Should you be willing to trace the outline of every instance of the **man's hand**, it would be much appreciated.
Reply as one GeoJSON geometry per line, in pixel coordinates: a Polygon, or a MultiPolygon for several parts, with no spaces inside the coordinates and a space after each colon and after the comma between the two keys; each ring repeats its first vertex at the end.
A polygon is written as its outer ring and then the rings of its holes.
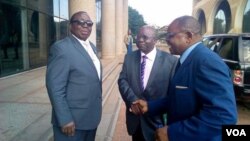
{"type": "Polygon", "coordinates": [[[130,108],[130,112],[134,113],[136,115],[142,115],[142,113],[140,109],[139,104],[132,104],[130,108]]]}
{"type": "Polygon", "coordinates": [[[170,141],[168,139],[167,130],[167,126],[163,126],[165,127],[159,128],[157,129],[155,135],[156,141],[170,141]]]}
{"type": "Polygon", "coordinates": [[[132,105],[137,105],[137,107],[141,110],[139,110],[141,115],[142,114],[143,114],[147,112],[148,110],[148,106],[147,101],[140,99],[138,100],[135,101],[135,103],[134,101],[132,105]]]}
{"type": "Polygon", "coordinates": [[[68,136],[74,136],[75,132],[75,125],[73,121],[71,122],[69,122],[69,123],[65,125],[61,128],[62,132],[68,136]]]}

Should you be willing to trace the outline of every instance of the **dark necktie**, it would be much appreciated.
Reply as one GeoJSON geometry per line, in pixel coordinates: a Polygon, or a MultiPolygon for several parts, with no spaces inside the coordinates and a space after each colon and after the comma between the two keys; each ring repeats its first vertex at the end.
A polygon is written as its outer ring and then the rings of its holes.
{"type": "Polygon", "coordinates": [[[143,91],[144,89],[144,83],[143,79],[144,81],[144,77],[146,62],[147,57],[145,54],[143,57],[142,55],[142,60],[140,68],[141,72],[140,73],[141,78],[140,76],[141,87],[143,91]]]}
{"type": "Polygon", "coordinates": [[[179,58],[177,64],[175,68],[175,74],[181,65],[180,60],[179,58]]]}

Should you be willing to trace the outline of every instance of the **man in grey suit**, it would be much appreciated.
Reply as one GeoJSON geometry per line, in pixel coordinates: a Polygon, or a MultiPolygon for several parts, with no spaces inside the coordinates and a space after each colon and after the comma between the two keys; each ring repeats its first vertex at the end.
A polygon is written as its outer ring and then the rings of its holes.
{"type": "Polygon", "coordinates": [[[93,23],[87,13],[83,11],[81,11],[72,15],[70,22],[70,27],[71,35],[70,35],[64,39],[54,43],[50,49],[46,75],[46,86],[52,106],[52,121],[55,141],[95,141],[96,130],[100,122],[102,110],[102,84],[101,63],[97,56],[96,48],[88,39],[91,33],[93,23]]]}
{"type": "Polygon", "coordinates": [[[147,115],[136,115],[132,112],[140,109],[135,105],[131,104],[138,99],[151,100],[157,99],[165,97],[168,89],[169,80],[174,72],[174,66],[177,62],[177,58],[173,56],[168,53],[158,50],[155,46],[156,42],[156,32],[154,28],[150,26],[145,25],[139,29],[137,36],[136,43],[139,50],[133,52],[125,56],[123,67],[118,80],[119,90],[122,97],[126,105],[126,122],[127,126],[128,134],[132,136],[132,141],[151,141],[155,140],[155,132],[157,128],[164,126],[164,120],[162,116],[151,117],[147,115]]]}

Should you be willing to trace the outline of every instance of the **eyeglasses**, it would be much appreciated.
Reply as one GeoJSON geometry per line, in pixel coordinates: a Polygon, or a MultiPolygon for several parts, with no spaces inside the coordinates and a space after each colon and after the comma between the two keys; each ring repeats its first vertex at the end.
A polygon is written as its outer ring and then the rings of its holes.
{"type": "Polygon", "coordinates": [[[166,40],[169,40],[177,35],[177,34],[182,33],[185,31],[181,31],[179,32],[167,32],[165,35],[166,40]]]}
{"type": "Polygon", "coordinates": [[[91,21],[75,20],[72,20],[71,23],[76,23],[78,25],[84,26],[85,24],[89,27],[92,27],[93,26],[93,22],[91,21]]]}

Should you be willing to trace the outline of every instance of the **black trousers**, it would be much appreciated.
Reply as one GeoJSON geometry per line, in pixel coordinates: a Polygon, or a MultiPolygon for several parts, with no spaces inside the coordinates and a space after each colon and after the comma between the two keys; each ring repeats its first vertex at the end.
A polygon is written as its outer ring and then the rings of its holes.
{"type": "Polygon", "coordinates": [[[145,141],[145,139],[142,132],[141,127],[142,126],[138,126],[137,130],[136,131],[132,136],[132,141],[145,141]]]}

